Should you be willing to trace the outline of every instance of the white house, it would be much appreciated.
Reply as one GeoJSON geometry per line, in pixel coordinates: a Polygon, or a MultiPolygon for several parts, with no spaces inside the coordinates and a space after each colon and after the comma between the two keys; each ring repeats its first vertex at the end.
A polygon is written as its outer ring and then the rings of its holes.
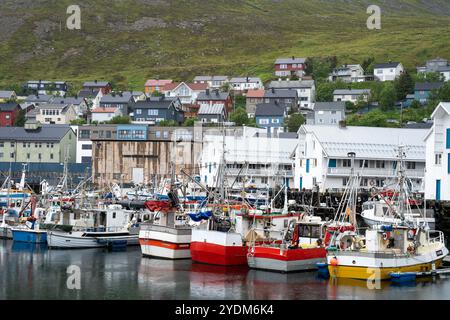
{"type": "Polygon", "coordinates": [[[178,97],[183,105],[192,105],[196,103],[197,98],[200,93],[205,92],[208,87],[208,83],[188,83],[182,82],[180,83],[170,83],[165,85],[162,90],[166,97],[174,97],[174,98],[178,97]]]}
{"type": "Polygon", "coordinates": [[[401,63],[397,62],[388,62],[390,63],[386,63],[376,64],[374,67],[374,76],[375,80],[382,81],[382,82],[387,81],[392,81],[394,80],[398,77],[405,71],[403,66],[401,63]]]}
{"type": "Polygon", "coordinates": [[[100,107],[96,108],[91,111],[91,121],[95,121],[100,123],[103,122],[109,121],[116,116],[120,116],[122,114],[118,107],[100,107]]]}
{"type": "Polygon", "coordinates": [[[89,127],[83,126],[74,125],[70,127],[72,128],[76,135],[76,163],[91,163],[92,159],[92,142],[90,139],[90,131],[89,127]]]}
{"type": "Polygon", "coordinates": [[[268,86],[268,89],[289,89],[296,90],[298,95],[299,106],[305,108],[312,108],[313,103],[315,102],[316,94],[316,89],[314,80],[293,80],[295,81],[287,80],[280,80],[276,81],[271,81],[268,86]]]}
{"type": "Polygon", "coordinates": [[[438,73],[444,78],[444,81],[450,81],[450,64],[447,59],[440,58],[436,58],[436,59],[429,60],[427,61],[425,66],[417,67],[417,73],[437,72],[438,73]]]}
{"type": "Polygon", "coordinates": [[[364,70],[361,65],[357,64],[350,64],[348,65],[344,65],[340,67],[334,69],[332,72],[329,76],[329,81],[341,81],[349,83],[356,82],[362,82],[366,81],[368,77],[364,74],[364,70]]]}
{"type": "Polygon", "coordinates": [[[441,102],[431,115],[431,117],[434,121],[432,128],[427,133],[424,138],[424,141],[426,145],[426,163],[425,186],[425,197],[429,199],[446,201],[450,201],[450,102],[441,102]]]}
{"type": "Polygon", "coordinates": [[[231,89],[235,91],[246,92],[249,90],[258,89],[264,89],[263,83],[261,79],[257,77],[234,77],[236,78],[231,78],[229,82],[230,86],[231,89]]]}
{"type": "Polygon", "coordinates": [[[228,76],[196,76],[193,81],[195,83],[206,83],[210,89],[219,89],[229,81],[229,80],[228,76]]]}
{"type": "Polygon", "coordinates": [[[361,177],[361,188],[366,190],[376,187],[380,188],[388,185],[396,176],[397,157],[399,145],[404,145],[406,149],[406,157],[407,175],[411,180],[414,190],[418,191],[422,189],[425,165],[425,144],[422,140],[427,130],[421,129],[412,129],[365,127],[344,127],[333,125],[302,125],[298,132],[298,144],[295,153],[295,189],[311,189],[317,185],[321,191],[342,191],[347,183],[351,171],[352,161],[348,154],[353,151],[356,155],[354,161],[354,168],[361,177]]]}
{"type": "Polygon", "coordinates": [[[77,119],[76,111],[73,105],[69,104],[50,103],[45,105],[40,106],[33,110],[28,113],[34,113],[36,120],[43,124],[70,124],[71,121],[77,119]]]}
{"type": "Polygon", "coordinates": [[[351,102],[356,103],[360,97],[362,97],[364,101],[368,101],[371,95],[371,90],[369,89],[338,89],[333,92],[333,101],[336,102],[340,101],[347,102],[347,101],[351,102]]]}
{"type": "MultiPolygon", "coordinates": [[[[266,130],[248,127],[243,127],[238,129],[234,128],[227,131],[225,138],[226,183],[228,187],[233,186],[233,189],[239,189],[244,187],[251,188],[265,189],[269,187],[282,186],[286,180],[288,186],[292,186],[293,182],[293,165],[291,157],[296,146],[296,134],[290,135],[283,133],[273,136],[268,136],[266,130]]],[[[212,134],[210,129],[203,138],[203,147],[200,159],[200,172],[201,182],[210,187],[216,186],[217,180],[217,174],[222,157],[223,143],[223,136],[219,129],[216,134],[212,134]]]]}

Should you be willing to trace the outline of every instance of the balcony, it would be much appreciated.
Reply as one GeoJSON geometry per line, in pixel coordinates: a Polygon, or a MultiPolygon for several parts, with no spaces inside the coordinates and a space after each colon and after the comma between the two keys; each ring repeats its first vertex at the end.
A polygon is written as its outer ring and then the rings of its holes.
{"type": "MultiPolygon", "coordinates": [[[[384,168],[355,168],[356,173],[357,173],[364,177],[371,177],[375,178],[380,177],[395,177],[397,174],[395,170],[391,168],[390,169],[384,168]]],[[[351,172],[351,168],[328,168],[327,173],[330,176],[349,176],[351,172]]],[[[406,175],[410,178],[424,178],[424,169],[412,169],[410,170],[406,170],[406,175]]]]}
{"type": "MultiPolygon", "coordinates": [[[[259,177],[278,176],[291,178],[294,176],[293,171],[294,170],[285,170],[279,169],[281,170],[263,169],[247,169],[243,168],[241,172],[240,176],[251,176],[256,177],[261,176],[259,177]]],[[[226,174],[230,176],[234,176],[239,174],[240,169],[234,169],[227,168],[226,170],[226,174]]]]}

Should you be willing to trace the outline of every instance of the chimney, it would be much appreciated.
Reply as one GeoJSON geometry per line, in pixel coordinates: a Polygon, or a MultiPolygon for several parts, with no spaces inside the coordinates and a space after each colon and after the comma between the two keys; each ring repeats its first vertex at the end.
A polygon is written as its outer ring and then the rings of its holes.
{"type": "Polygon", "coordinates": [[[246,78],[246,82],[249,82],[249,77],[247,76],[246,78]]]}
{"type": "Polygon", "coordinates": [[[292,60],[295,60],[295,56],[292,56],[292,60]]]}
{"type": "Polygon", "coordinates": [[[94,80],[95,83],[97,83],[97,80],[94,80]]]}
{"type": "Polygon", "coordinates": [[[271,90],[274,95],[275,92],[275,88],[273,87],[272,86],[271,90]]]}

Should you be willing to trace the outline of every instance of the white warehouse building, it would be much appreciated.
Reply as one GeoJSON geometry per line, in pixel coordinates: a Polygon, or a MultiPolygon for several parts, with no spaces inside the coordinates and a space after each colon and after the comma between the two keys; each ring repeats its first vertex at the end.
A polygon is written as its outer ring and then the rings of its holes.
{"type": "Polygon", "coordinates": [[[426,163],[425,186],[425,195],[427,199],[439,201],[450,201],[450,102],[441,102],[431,115],[431,117],[434,121],[432,128],[427,133],[424,138],[426,146],[426,163]]]}
{"type": "MultiPolygon", "coordinates": [[[[295,149],[297,141],[295,133],[286,133],[280,132],[267,136],[266,130],[244,127],[244,130],[236,130],[228,131],[225,140],[226,185],[229,187],[233,186],[233,189],[248,188],[264,189],[282,185],[286,183],[288,187],[292,187],[294,180],[293,163],[292,156],[295,149]]],[[[223,136],[219,133],[215,135],[208,134],[204,136],[202,154],[200,158],[200,174],[201,182],[210,187],[215,187],[217,183],[217,174],[222,157],[223,143],[223,136]]]]}
{"type": "Polygon", "coordinates": [[[299,128],[298,136],[299,142],[295,154],[295,189],[311,189],[317,185],[321,191],[342,191],[347,183],[351,170],[352,161],[348,154],[351,152],[355,153],[354,170],[361,175],[361,189],[381,188],[389,184],[396,175],[398,146],[402,145],[406,147],[406,160],[407,175],[410,179],[414,191],[422,191],[425,166],[425,144],[423,140],[427,130],[421,129],[381,128],[369,127],[342,127],[334,125],[304,125],[299,128]]]}

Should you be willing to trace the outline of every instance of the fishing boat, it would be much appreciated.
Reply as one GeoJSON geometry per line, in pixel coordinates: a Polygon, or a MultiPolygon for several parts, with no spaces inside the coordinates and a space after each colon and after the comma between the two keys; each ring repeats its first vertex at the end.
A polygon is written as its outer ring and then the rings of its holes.
{"type": "MultiPolygon", "coordinates": [[[[361,241],[356,230],[336,230],[331,239],[327,255],[328,268],[330,276],[337,278],[370,279],[378,279],[383,280],[390,279],[392,273],[415,272],[430,271],[440,267],[443,259],[449,253],[445,245],[443,232],[431,230],[425,221],[419,224],[416,220],[406,220],[405,215],[410,213],[411,208],[406,185],[407,178],[403,158],[405,154],[405,147],[399,146],[398,153],[397,175],[399,190],[399,198],[396,208],[396,214],[400,219],[400,223],[392,225],[377,225],[365,231],[365,241],[361,241]]],[[[349,215],[354,216],[353,207],[348,207],[340,212],[340,221],[349,215]]]]}
{"type": "Polygon", "coordinates": [[[102,208],[87,210],[76,220],[72,221],[73,225],[70,227],[71,231],[65,231],[54,229],[47,229],[47,242],[49,247],[54,248],[88,248],[105,247],[112,244],[133,245],[139,245],[138,237],[139,225],[137,222],[137,213],[134,211],[127,210],[116,204],[112,204],[102,208]]]}
{"type": "Polygon", "coordinates": [[[322,221],[320,217],[308,216],[303,216],[300,221],[291,223],[287,229],[282,244],[259,245],[251,246],[247,256],[249,268],[285,272],[290,272],[317,269],[317,263],[321,263],[326,262],[326,250],[323,241],[325,234],[326,226],[326,222],[322,221]]]}
{"type": "Polygon", "coordinates": [[[47,239],[47,231],[40,228],[40,222],[43,217],[38,215],[36,217],[36,197],[32,196],[27,204],[25,208],[29,206],[31,207],[31,215],[28,217],[24,217],[26,223],[11,227],[13,241],[19,242],[36,243],[45,243],[47,239]]]}

